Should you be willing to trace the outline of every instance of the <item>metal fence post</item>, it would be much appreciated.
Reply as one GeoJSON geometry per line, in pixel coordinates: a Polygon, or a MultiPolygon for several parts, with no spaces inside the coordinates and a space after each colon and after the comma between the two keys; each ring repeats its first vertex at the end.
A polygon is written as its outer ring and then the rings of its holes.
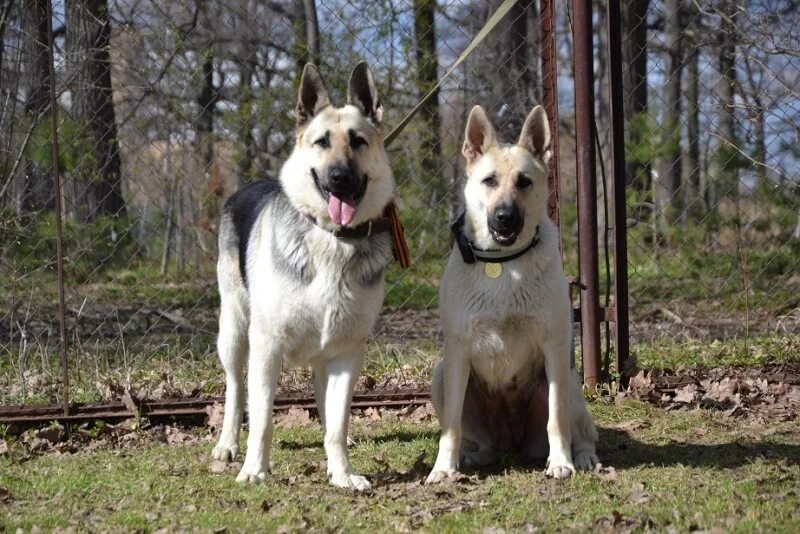
{"type": "Polygon", "coordinates": [[[596,164],[593,133],[595,117],[594,109],[593,78],[592,0],[573,0],[573,51],[575,82],[576,159],[579,251],[579,267],[581,284],[581,306],[582,356],[585,385],[592,390],[597,386],[600,373],[600,330],[599,281],[597,240],[598,236],[597,215],[597,189],[595,169],[596,164]]]}
{"type": "Polygon", "coordinates": [[[616,370],[620,375],[620,379],[624,384],[627,378],[622,374],[629,356],[629,329],[627,249],[626,179],[625,175],[624,112],[623,108],[621,20],[620,0],[608,0],[607,7],[608,39],[607,46],[609,77],[609,90],[611,133],[611,170],[613,178],[614,295],[616,311],[616,318],[614,322],[615,336],[616,370]]]}

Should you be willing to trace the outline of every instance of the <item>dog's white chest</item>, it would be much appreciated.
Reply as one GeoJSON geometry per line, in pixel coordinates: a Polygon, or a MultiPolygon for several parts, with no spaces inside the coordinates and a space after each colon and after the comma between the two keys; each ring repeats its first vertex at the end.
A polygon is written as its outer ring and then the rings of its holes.
{"type": "Polygon", "coordinates": [[[539,326],[536,320],[527,316],[517,315],[499,319],[495,317],[477,317],[468,323],[468,336],[472,350],[470,361],[475,372],[491,386],[501,386],[507,384],[522,374],[528,373],[531,368],[537,366],[537,362],[541,362],[541,352],[536,341],[539,326]]]}

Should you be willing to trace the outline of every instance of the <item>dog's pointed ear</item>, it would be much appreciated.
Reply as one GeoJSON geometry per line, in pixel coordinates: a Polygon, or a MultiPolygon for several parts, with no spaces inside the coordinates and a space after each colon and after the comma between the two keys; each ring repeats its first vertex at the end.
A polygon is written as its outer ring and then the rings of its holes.
{"type": "Polygon", "coordinates": [[[549,162],[552,154],[550,145],[551,143],[551,137],[550,128],[546,112],[542,106],[538,105],[532,109],[524,124],[517,144],[522,147],[527,149],[536,157],[546,164],[549,162]]]}
{"type": "Polygon", "coordinates": [[[464,142],[462,148],[462,152],[468,164],[472,163],[496,143],[496,136],[494,128],[485,111],[481,106],[477,105],[473,107],[467,120],[464,142]]]}
{"type": "Polygon", "coordinates": [[[374,124],[378,124],[382,121],[383,110],[374,81],[373,74],[366,61],[361,61],[356,65],[351,74],[348,86],[347,100],[347,104],[357,106],[364,115],[368,117],[374,124]]]}
{"type": "Polygon", "coordinates": [[[315,65],[311,63],[306,63],[301,77],[295,114],[297,122],[297,126],[302,126],[314,116],[330,104],[328,93],[324,83],[315,65]]]}

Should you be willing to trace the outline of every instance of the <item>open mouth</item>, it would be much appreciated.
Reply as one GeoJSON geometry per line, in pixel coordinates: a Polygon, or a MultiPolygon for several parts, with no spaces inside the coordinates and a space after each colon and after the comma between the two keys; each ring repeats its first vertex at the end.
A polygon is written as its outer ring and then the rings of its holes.
{"type": "Polygon", "coordinates": [[[499,245],[504,246],[508,246],[513,245],[518,235],[518,232],[513,230],[499,230],[491,229],[490,234],[491,232],[492,239],[499,245]]]}
{"type": "Polygon", "coordinates": [[[327,212],[333,223],[338,226],[348,226],[354,219],[358,203],[364,195],[366,190],[367,177],[365,175],[358,192],[357,190],[354,195],[352,192],[336,191],[332,191],[321,185],[317,172],[311,168],[312,177],[320,193],[327,204],[327,212]]]}

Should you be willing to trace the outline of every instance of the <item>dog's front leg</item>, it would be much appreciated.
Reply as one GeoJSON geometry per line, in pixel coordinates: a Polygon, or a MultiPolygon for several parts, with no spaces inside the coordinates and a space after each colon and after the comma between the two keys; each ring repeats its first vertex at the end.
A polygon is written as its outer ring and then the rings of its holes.
{"type": "Polygon", "coordinates": [[[576,472],[572,460],[571,441],[571,391],[568,346],[568,339],[552,339],[544,343],[542,348],[545,356],[545,367],[548,383],[548,417],[547,430],[549,446],[549,454],[545,473],[547,477],[562,478],[567,478],[576,472]]]}
{"type": "Polygon", "coordinates": [[[248,377],[249,431],[246,454],[242,469],[237,477],[237,482],[254,483],[265,480],[270,468],[270,448],[273,430],[273,404],[281,367],[281,355],[275,343],[256,325],[251,323],[249,331],[250,351],[248,377]]]}
{"type": "Polygon", "coordinates": [[[442,395],[441,409],[439,415],[442,432],[439,443],[439,449],[436,461],[432,470],[425,482],[430,484],[443,482],[452,477],[457,473],[462,435],[462,419],[464,399],[470,371],[469,361],[463,353],[452,350],[452,344],[445,343],[443,360],[444,368],[444,385],[442,395]]]}
{"type": "Polygon", "coordinates": [[[364,477],[354,473],[349,460],[347,449],[351,401],[356,378],[363,362],[363,346],[357,356],[348,356],[331,359],[325,367],[327,375],[324,406],[324,443],[327,459],[327,471],[331,484],[337,487],[349,488],[358,491],[364,491],[371,487],[369,481],[364,477]]]}

